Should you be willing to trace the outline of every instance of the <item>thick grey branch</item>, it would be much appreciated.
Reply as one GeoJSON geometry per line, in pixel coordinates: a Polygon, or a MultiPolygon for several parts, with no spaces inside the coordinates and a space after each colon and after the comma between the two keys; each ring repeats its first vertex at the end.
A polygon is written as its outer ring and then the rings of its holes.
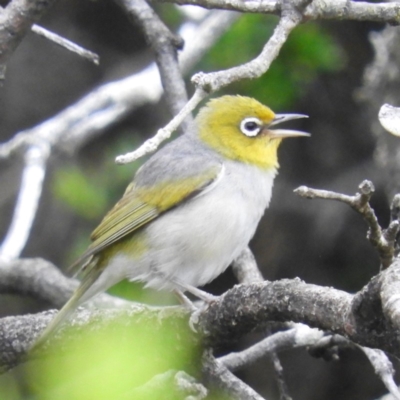
{"type": "Polygon", "coordinates": [[[400,354],[400,339],[398,335],[400,328],[400,313],[398,303],[398,299],[400,276],[400,263],[395,263],[372,279],[370,283],[354,296],[342,291],[331,288],[307,284],[298,279],[238,285],[224,294],[218,301],[210,304],[206,311],[199,316],[199,329],[205,333],[207,339],[214,346],[234,340],[250,330],[262,328],[263,323],[270,321],[286,321],[301,322],[313,327],[339,334],[363,346],[382,349],[396,355],[400,354]]]}
{"type": "MultiPolygon", "coordinates": [[[[400,22],[400,7],[399,3],[376,3],[336,0],[315,0],[304,10],[304,17],[309,20],[324,19],[349,20],[384,22],[397,26],[400,22]]],[[[282,10],[282,1],[260,1],[252,0],[248,1],[232,0],[157,0],[160,2],[168,2],[183,5],[195,5],[210,9],[221,9],[238,11],[246,13],[259,13],[280,15],[282,10]]]]}
{"type": "Polygon", "coordinates": [[[199,327],[214,345],[229,342],[256,328],[261,328],[260,323],[271,321],[278,321],[283,322],[288,321],[301,322],[325,330],[337,332],[346,335],[345,327],[347,322],[347,314],[353,297],[349,294],[332,288],[322,287],[305,283],[299,279],[289,280],[285,279],[281,281],[256,283],[244,285],[238,285],[221,296],[219,300],[210,304],[206,311],[199,316],[199,327]]]}
{"type": "MultiPolygon", "coordinates": [[[[161,78],[162,84],[166,94],[167,103],[169,104],[172,116],[177,114],[188,101],[185,85],[178,63],[177,50],[183,48],[183,39],[178,36],[173,34],[148,4],[145,0],[116,0],[134,21],[138,21],[148,41],[155,52],[157,64],[161,78]]],[[[189,129],[189,126],[183,126],[183,131],[189,129]]]]}
{"type": "MultiPolygon", "coordinates": [[[[8,262],[0,261],[0,293],[16,294],[21,295],[28,296],[45,301],[55,308],[61,308],[71,296],[79,283],[77,280],[68,278],[63,275],[58,268],[49,262],[42,259],[20,259],[8,262]]],[[[107,307],[114,307],[127,306],[133,304],[121,299],[105,294],[101,294],[89,302],[94,306],[102,308],[107,307]]]]}
{"type": "MultiPolygon", "coordinates": [[[[354,296],[336,289],[307,284],[298,279],[237,285],[200,312],[197,328],[204,338],[205,342],[213,347],[236,340],[244,334],[256,329],[260,329],[270,321],[289,321],[300,322],[327,331],[338,333],[361,345],[381,349],[400,357],[400,339],[398,335],[400,328],[400,318],[396,306],[399,296],[393,292],[390,297],[390,289],[396,289],[400,280],[400,262],[399,265],[393,265],[379,274],[360,292],[354,296]]],[[[24,351],[49,321],[49,313],[44,313],[33,316],[0,320],[0,331],[3,332],[0,344],[5,352],[11,345],[16,356],[24,351]],[[16,337],[25,339],[18,349],[14,349],[13,341],[16,337]],[[9,321],[13,321],[14,329],[9,331],[9,321]]],[[[134,309],[146,310],[157,315],[162,311],[137,304],[134,309]]],[[[87,318],[93,313],[98,321],[102,319],[103,310],[95,312],[86,311],[87,318]]],[[[127,313],[127,319],[132,308],[128,307],[115,312],[121,314],[127,313]]],[[[31,293],[28,284],[20,282],[25,293],[31,293]]],[[[78,312],[71,320],[71,324],[76,324],[76,318],[80,321],[78,312]]],[[[14,283],[15,292],[20,286],[14,283]]],[[[53,288],[57,291],[57,279],[53,288]]],[[[82,329],[86,322],[81,319],[82,329]]],[[[170,313],[167,308],[164,315],[170,313]]],[[[187,319],[187,312],[182,311],[187,319]]],[[[12,275],[8,280],[12,282],[12,275]]],[[[107,317],[108,311],[104,311],[107,317]]]]}
{"type": "MultiPolygon", "coordinates": [[[[85,332],[97,332],[107,328],[122,326],[127,328],[144,321],[148,321],[152,330],[161,328],[164,321],[168,321],[169,325],[179,324],[182,330],[182,320],[187,317],[187,312],[180,307],[156,308],[138,304],[128,308],[93,310],[80,308],[76,311],[70,324],[64,326],[54,335],[49,343],[36,352],[28,355],[32,359],[45,356],[48,349],[62,340],[63,346],[57,347],[60,352],[69,350],[67,344],[79,339],[79,332],[85,330],[85,332]],[[74,330],[69,330],[69,326],[73,326],[74,330]]],[[[55,315],[55,310],[37,314],[13,317],[5,317],[0,320],[0,372],[11,368],[27,359],[27,352],[33,343],[55,315]]],[[[130,330],[126,328],[126,334],[129,335],[130,330]]]]}
{"type": "Polygon", "coordinates": [[[248,283],[259,282],[263,281],[262,275],[258,267],[254,256],[249,247],[248,247],[233,261],[232,266],[233,272],[240,283],[248,283]]]}

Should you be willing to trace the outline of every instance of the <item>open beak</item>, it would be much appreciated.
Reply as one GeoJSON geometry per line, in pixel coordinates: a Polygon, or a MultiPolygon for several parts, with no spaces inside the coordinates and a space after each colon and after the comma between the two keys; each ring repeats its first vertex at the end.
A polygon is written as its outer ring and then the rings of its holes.
{"type": "Polygon", "coordinates": [[[286,121],[303,118],[308,118],[308,116],[303,114],[276,114],[274,119],[269,125],[264,128],[265,131],[270,137],[275,138],[299,137],[303,136],[304,137],[308,137],[311,135],[306,132],[296,130],[282,129],[270,129],[271,127],[279,124],[286,121]]]}

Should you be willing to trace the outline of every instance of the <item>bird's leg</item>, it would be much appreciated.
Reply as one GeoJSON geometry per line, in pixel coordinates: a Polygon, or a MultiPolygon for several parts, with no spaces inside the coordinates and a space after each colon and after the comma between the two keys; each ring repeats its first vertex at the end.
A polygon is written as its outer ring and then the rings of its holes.
{"type": "Polygon", "coordinates": [[[216,300],[218,296],[215,296],[199,289],[193,286],[179,281],[179,280],[173,278],[169,280],[177,286],[178,286],[185,291],[187,291],[194,295],[194,296],[207,303],[211,303],[211,302],[216,300]]]}
{"type": "Polygon", "coordinates": [[[197,308],[191,300],[180,290],[175,288],[174,290],[173,288],[173,293],[177,296],[181,304],[185,307],[190,311],[193,312],[197,310],[197,308]]]}
{"type": "MultiPolygon", "coordinates": [[[[204,306],[197,308],[188,298],[181,290],[175,289],[173,290],[178,296],[181,300],[187,307],[187,302],[191,303],[190,304],[191,315],[189,321],[189,326],[193,332],[197,333],[196,325],[197,325],[201,312],[204,310],[204,306]]],[[[195,287],[191,285],[185,284],[175,279],[171,279],[171,282],[187,291],[191,293],[198,298],[204,301],[205,304],[207,305],[218,298],[210,294],[195,287]]]]}
{"type": "Polygon", "coordinates": [[[182,304],[187,305],[190,301],[192,309],[193,303],[182,293],[186,291],[189,292],[199,299],[203,301],[208,304],[217,299],[217,297],[212,295],[193,286],[189,284],[183,282],[176,278],[168,276],[153,266],[151,269],[153,274],[158,276],[168,281],[178,287],[173,291],[176,293],[182,304]]]}
{"type": "Polygon", "coordinates": [[[196,326],[198,322],[200,313],[202,312],[204,307],[196,307],[196,305],[180,290],[175,288],[173,291],[177,296],[182,305],[187,308],[191,313],[188,323],[191,330],[196,333],[198,332],[196,328],[196,326]]]}

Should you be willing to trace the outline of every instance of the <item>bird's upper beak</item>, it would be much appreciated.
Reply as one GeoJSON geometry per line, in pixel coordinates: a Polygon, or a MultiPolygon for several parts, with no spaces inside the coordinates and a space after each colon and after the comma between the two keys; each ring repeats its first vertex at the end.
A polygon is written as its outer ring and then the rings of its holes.
{"type": "Polygon", "coordinates": [[[301,137],[299,136],[308,137],[311,135],[306,132],[296,130],[282,129],[270,129],[271,127],[279,124],[286,121],[303,118],[308,118],[308,116],[303,114],[276,114],[274,119],[264,129],[268,136],[274,138],[301,137]]]}

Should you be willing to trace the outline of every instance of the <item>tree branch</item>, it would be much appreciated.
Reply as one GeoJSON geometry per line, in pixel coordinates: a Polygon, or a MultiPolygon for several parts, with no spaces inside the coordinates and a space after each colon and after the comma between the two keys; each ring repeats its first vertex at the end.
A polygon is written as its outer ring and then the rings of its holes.
{"type": "MultiPolygon", "coordinates": [[[[180,307],[155,308],[139,304],[124,308],[93,310],[78,308],[69,324],[65,324],[51,339],[48,343],[42,346],[40,350],[29,354],[29,359],[36,359],[46,356],[48,351],[55,345],[64,344],[56,347],[60,353],[68,352],[68,344],[72,344],[80,338],[82,332],[99,332],[109,327],[124,327],[123,331],[129,336],[130,328],[147,320],[154,330],[161,329],[164,323],[182,330],[182,323],[187,317],[187,311],[180,307]]],[[[29,349],[57,312],[53,310],[33,315],[28,315],[13,317],[7,317],[0,319],[0,372],[3,372],[27,360],[29,349]]]]}
{"type": "Polygon", "coordinates": [[[65,38],[38,25],[34,24],[31,29],[36,34],[51,41],[61,47],[70,51],[91,62],[95,64],[95,65],[99,65],[100,59],[98,54],[86,49],[79,45],[65,38]]]}
{"type": "MultiPolygon", "coordinates": [[[[183,39],[178,36],[173,34],[148,4],[145,0],[115,0],[127,12],[129,17],[135,21],[138,21],[149,43],[155,52],[156,56],[156,61],[161,78],[162,84],[166,95],[166,99],[172,115],[177,114],[188,101],[185,84],[178,64],[177,51],[183,49],[183,39]]],[[[182,125],[183,131],[187,131],[190,127],[191,122],[189,117],[187,125],[182,125]]]]}
{"type": "Polygon", "coordinates": [[[28,240],[40,201],[47,162],[50,152],[49,146],[45,143],[39,143],[36,145],[32,145],[27,151],[24,158],[25,164],[23,171],[21,184],[11,223],[9,229],[3,242],[0,247],[0,260],[11,260],[19,257],[28,240]]]}
{"type": "Polygon", "coordinates": [[[196,74],[192,77],[192,81],[197,88],[205,92],[210,93],[217,91],[236,81],[246,79],[256,79],[265,73],[269,68],[272,62],[278,55],[282,47],[293,29],[300,24],[303,18],[302,10],[311,0],[304,0],[296,2],[282,1],[285,6],[282,10],[282,16],[272,35],[258,56],[252,60],[239,66],[225,70],[206,74],[201,72],[196,74]]]}
{"type": "Polygon", "coordinates": [[[18,46],[24,37],[30,30],[32,26],[57,0],[12,0],[0,15],[0,86],[5,78],[6,63],[8,59],[18,46]]]}
{"type": "Polygon", "coordinates": [[[394,369],[392,364],[388,358],[385,353],[380,350],[367,348],[366,347],[358,346],[368,358],[372,365],[376,374],[377,374],[384,384],[395,400],[400,400],[400,392],[394,380],[394,369]]]}
{"type": "MultiPolygon", "coordinates": [[[[376,3],[349,1],[327,0],[315,0],[304,10],[304,17],[308,20],[326,19],[345,20],[370,21],[388,23],[394,25],[400,25],[400,5],[397,3],[376,3]]],[[[156,0],[160,2],[174,3],[181,5],[195,5],[209,9],[220,9],[238,11],[245,13],[259,13],[280,15],[282,12],[282,1],[257,1],[253,0],[245,2],[238,0],[156,0]]]]}
{"type": "Polygon", "coordinates": [[[222,391],[228,395],[230,400],[265,400],[260,395],[230,372],[224,365],[224,364],[215,359],[211,352],[206,351],[203,357],[202,364],[206,383],[222,391]]]}
{"type": "Polygon", "coordinates": [[[233,272],[240,283],[248,283],[261,282],[264,280],[255,260],[254,256],[249,247],[248,247],[233,261],[232,266],[233,272]]]}
{"type": "Polygon", "coordinates": [[[234,372],[257,361],[262,358],[272,353],[295,348],[308,346],[317,344],[324,335],[322,331],[310,328],[308,326],[301,324],[297,324],[295,327],[283,332],[278,332],[266,338],[252,346],[238,353],[231,353],[218,359],[221,362],[230,370],[234,372]]]}
{"type": "Polygon", "coordinates": [[[206,97],[206,93],[200,90],[197,90],[192,97],[183,108],[165,127],[158,130],[155,136],[147,140],[137,149],[132,152],[117,156],[115,160],[117,164],[124,164],[132,162],[141,157],[149,153],[154,152],[163,141],[167,140],[183,121],[196,107],[200,102],[200,101],[206,97]]]}
{"type": "MultiPolygon", "coordinates": [[[[339,290],[304,283],[298,279],[237,285],[200,312],[197,330],[201,333],[206,344],[213,347],[231,343],[254,329],[261,329],[270,321],[291,321],[304,323],[312,327],[339,334],[358,344],[387,351],[398,357],[400,353],[400,339],[398,335],[400,328],[399,295],[394,292],[400,281],[400,261],[380,273],[361,291],[354,296],[339,290]]],[[[0,353],[10,348],[15,357],[21,357],[49,321],[54,312],[50,312],[23,317],[12,317],[0,319],[0,347],[0,353]],[[17,347],[13,345],[15,338],[20,338],[17,347]],[[9,330],[12,322],[13,329],[9,330]]],[[[189,318],[187,311],[180,308],[157,309],[140,305],[120,309],[91,311],[81,309],[72,317],[71,324],[83,327],[93,319],[105,325],[113,315],[123,315],[127,323],[134,324],[129,318],[132,310],[145,310],[148,315],[158,319],[163,311],[165,317],[172,310],[179,310],[179,318],[189,318]]],[[[52,290],[56,293],[58,285],[56,280],[52,290]]],[[[10,355],[6,362],[15,363],[10,355]]],[[[31,290],[25,286],[22,291],[27,292],[31,290]]],[[[13,286],[18,289],[18,280],[13,286]]],[[[43,275],[36,271],[35,276],[43,275]]],[[[62,335],[63,329],[56,335],[62,335]]]]}
{"type": "MultiPolygon", "coordinates": [[[[400,228],[400,223],[397,219],[393,219],[388,227],[384,232],[380,226],[374,211],[369,203],[371,197],[375,190],[373,183],[365,179],[359,186],[359,192],[354,196],[350,196],[339,193],[323,190],[314,189],[302,186],[294,190],[295,193],[302,197],[309,199],[316,199],[314,198],[334,200],[342,202],[348,205],[363,216],[369,227],[368,238],[371,243],[378,251],[381,261],[382,267],[385,268],[392,264],[395,252],[395,241],[400,228]]],[[[392,205],[392,209],[398,205],[395,201],[392,205]]]]}
{"type": "MultiPolygon", "coordinates": [[[[78,286],[79,281],[67,277],[61,273],[59,269],[49,262],[42,259],[20,259],[8,262],[0,261],[0,293],[5,294],[12,294],[28,296],[47,302],[53,307],[60,308],[64,305],[78,286]]],[[[131,306],[133,302],[129,302],[122,299],[105,294],[100,294],[86,303],[90,309],[92,307],[106,308],[131,306]]]]}

